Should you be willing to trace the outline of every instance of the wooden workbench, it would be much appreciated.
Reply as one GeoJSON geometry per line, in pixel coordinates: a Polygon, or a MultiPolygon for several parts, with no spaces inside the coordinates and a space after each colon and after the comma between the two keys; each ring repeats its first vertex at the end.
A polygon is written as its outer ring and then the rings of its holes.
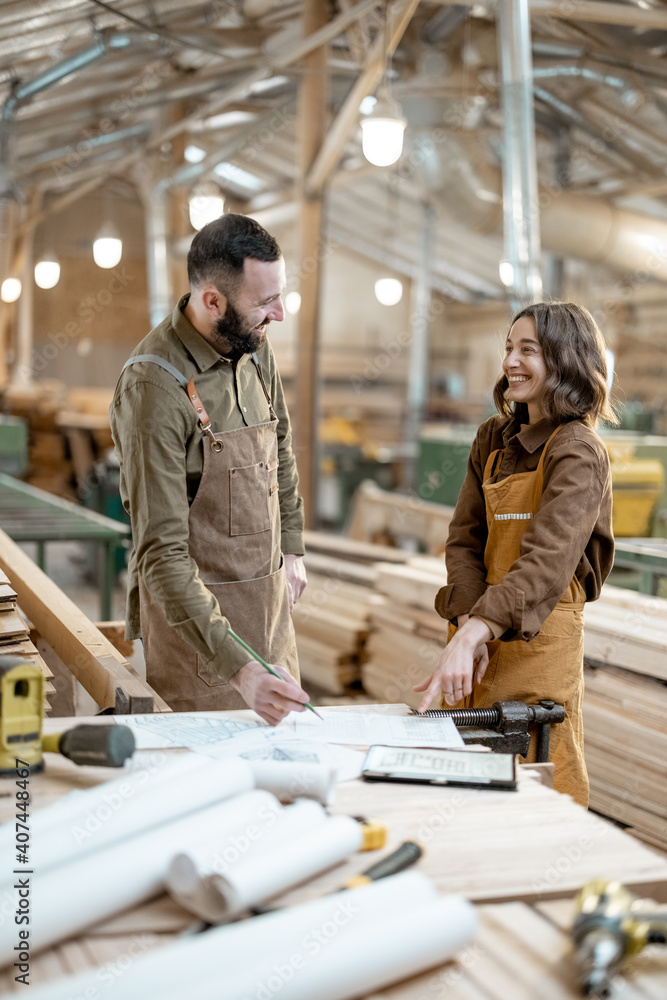
{"type": "MultiPolygon", "coordinates": [[[[538,773],[522,768],[518,793],[351,781],[341,784],[331,812],[373,816],[386,822],[389,833],[387,852],[409,837],[420,839],[426,850],[419,869],[434,879],[440,891],[465,895],[478,904],[480,923],[479,937],[456,961],[372,995],[374,1000],[424,1000],[443,997],[461,1000],[572,1000],[579,995],[568,956],[573,892],[594,876],[618,878],[640,895],[667,901],[667,860],[606,821],[586,811],[540,782],[538,773]]],[[[36,984],[92,966],[128,959],[169,941],[194,922],[191,916],[164,896],[91,929],[86,935],[32,957],[31,982],[36,984]]],[[[100,768],[77,768],[66,759],[48,755],[48,771],[31,779],[34,810],[69,791],[116,777],[118,772],[100,768]]],[[[653,947],[631,961],[617,995],[620,1000],[667,997],[667,950],[653,947]]],[[[369,866],[371,855],[359,855],[277,901],[282,905],[299,902],[338,888],[348,876],[369,866]]],[[[0,992],[5,995],[20,987],[9,972],[0,973],[0,992]]],[[[2,798],[0,793],[0,819],[9,818],[12,799],[2,798]]],[[[48,720],[44,727],[52,731],[65,720],[48,720]]],[[[189,993],[184,976],[183,997],[189,993]]],[[[14,789],[7,782],[8,797],[14,789]]]]}

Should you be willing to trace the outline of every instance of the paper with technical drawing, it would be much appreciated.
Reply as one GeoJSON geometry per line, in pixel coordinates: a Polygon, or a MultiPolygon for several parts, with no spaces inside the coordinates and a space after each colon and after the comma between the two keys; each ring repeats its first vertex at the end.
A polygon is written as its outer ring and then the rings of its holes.
{"type": "Polygon", "coordinates": [[[232,739],[238,735],[273,728],[256,717],[245,719],[229,719],[218,713],[198,713],[171,713],[127,716],[122,719],[122,724],[128,726],[134,734],[137,749],[196,748],[226,741],[232,739]]]}
{"type": "Polygon", "coordinates": [[[248,718],[231,719],[215,713],[167,713],[124,717],[122,723],[130,728],[135,736],[137,749],[155,749],[186,748],[211,757],[241,756],[249,760],[280,760],[298,763],[320,763],[336,768],[338,781],[350,780],[360,775],[364,757],[362,753],[337,746],[326,746],[320,741],[301,737],[281,727],[274,727],[254,717],[254,713],[248,712],[248,718]]]}
{"type": "Polygon", "coordinates": [[[340,743],[356,746],[376,745],[453,748],[465,745],[452,719],[414,716],[401,716],[318,709],[322,717],[322,721],[308,713],[292,713],[277,727],[304,739],[332,743],[340,743]]]}

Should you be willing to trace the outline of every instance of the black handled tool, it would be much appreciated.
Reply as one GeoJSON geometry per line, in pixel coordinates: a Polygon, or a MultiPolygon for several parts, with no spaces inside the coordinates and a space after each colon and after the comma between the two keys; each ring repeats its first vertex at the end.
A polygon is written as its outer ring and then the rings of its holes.
{"type": "Polygon", "coordinates": [[[355,888],[373,881],[397,874],[415,864],[423,854],[423,849],[417,841],[404,841],[396,850],[361,873],[353,877],[345,883],[344,888],[349,889],[355,888]]]}
{"type": "Polygon", "coordinates": [[[136,747],[133,733],[127,726],[117,725],[86,725],[82,724],[62,733],[42,737],[42,751],[59,753],[80,765],[87,765],[111,767],[122,767],[126,759],[132,756],[136,747]]]}

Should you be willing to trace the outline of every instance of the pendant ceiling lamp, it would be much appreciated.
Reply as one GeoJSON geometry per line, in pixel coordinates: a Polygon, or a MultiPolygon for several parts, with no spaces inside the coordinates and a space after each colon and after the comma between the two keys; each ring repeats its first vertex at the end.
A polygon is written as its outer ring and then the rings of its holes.
{"type": "Polygon", "coordinates": [[[123,244],[118,231],[111,221],[111,197],[107,180],[103,191],[102,200],[103,224],[93,244],[93,255],[95,263],[101,268],[110,269],[116,266],[121,260],[123,251],[123,244]]]}
{"type": "Polygon", "coordinates": [[[4,280],[0,288],[0,297],[4,303],[12,303],[18,300],[21,294],[22,287],[21,282],[18,278],[11,277],[4,280]]]}
{"type": "Polygon", "coordinates": [[[60,277],[60,265],[53,254],[48,253],[44,258],[35,264],[34,271],[35,283],[42,289],[50,289],[54,287],[58,284],[60,277]]]}
{"type": "Polygon", "coordinates": [[[388,166],[396,163],[401,154],[406,123],[399,103],[392,98],[389,87],[389,77],[387,64],[390,33],[389,28],[389,6],[387,6],[384,28],[384,54],[385,62],[383,80],[378,91],[378,97],[371,111],[362,118],[362,151],[368,161],[377,166],[388,166]]]}
{"type": "Polygon", "coordinates": [[[224,199],[219,188],[214,183],[204,183],[194,188],[189,199],[189,216],[191,224],[195,230],[199,231],[207,224],[217,219],[223,214],[224,204],[224,199]]]}
{"type": "Polygon", "coordinates": [[[402,152],[406,122],[402,115],[400,106],[383,87],[373,109],[361,122],[362,132],[362,151],[369,162],[377,166],[388,166],[397,162],[402,152]]]}

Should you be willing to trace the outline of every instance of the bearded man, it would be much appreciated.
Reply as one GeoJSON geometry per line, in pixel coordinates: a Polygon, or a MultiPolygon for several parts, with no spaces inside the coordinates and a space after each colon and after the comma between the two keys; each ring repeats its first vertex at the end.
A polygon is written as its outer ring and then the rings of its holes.
{"type": "Polygon", "coordinates": [[[213,711],[250,706],[272,725],[305,706],[309,696],[301,689],[291,611],[307,582],[303,562],[303,506],[282,385],[267,334],[268,324],[284,320],[285,263],[276,240],[252,219],[230,212],[204,227],[194,238],[187,259],[190,290],[163,321],[137,346],[121,373],[110,410],[111,428],[120,464],[120,493],[132,524],[133,548],[129,562],[126,637],[143,639],[148,681],[175,711],[213,711]],[[277,679],[246,653],[229,632],[229,627],[282,675],[277,679]]]}

